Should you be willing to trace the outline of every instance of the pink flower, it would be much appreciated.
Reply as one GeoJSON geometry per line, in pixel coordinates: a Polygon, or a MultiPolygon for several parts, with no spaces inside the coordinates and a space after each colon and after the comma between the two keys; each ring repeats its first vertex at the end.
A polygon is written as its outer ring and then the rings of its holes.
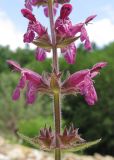
{"type": "Polygon", "coordinates": [[[41,48],[37,47],[36,52],[36,60],[40,61],[44,61],[46,58],[46,50],[41,48]]]}
{"type": "Polygon", "coordinates": [[[15,90],[14,91],[12,96],[13,100],[18,100],[20,98],[20,94],[21,90],[25,88],[26,86],[27,83],[27,92],[26,90],[27,103],[33,103],[35,101],[37,93],[38,92],[40,88],[44,88],[42,89],[46,88],[46,85],[43,80],[41,75],[38,74],[30,70],[25,68],[21,68],[21,66],[15,62],[11,60],[8,60],[7,62],[10,66],[10,67],[14,68],[12,69],[21,73],[21,77],[17,86],[15,90]]]}
{"type": "Polygon", "coordinates": [[[92,69],[81,70],[81,71],[76,72],[68,77],[69,78],[65,80],[62,85],[62,90],[63,94],[67,94],[68,92],[75,93],[73,92],[77,93],[80,92],[80,94],[84,96],[86,101],[89,105],[94,105],[97,100],[97,95],[94,87],[92,78],[93,78],[99,73],[100,69],[101,69],[106,66],[107,63],[105,62],[101,62],[99,63],[98,63],[92,67],[92,69]]]}
{"type": "MultiPolygon", "coordinates": [[[[61,9],[60,14],[60,15],[56,21],[55,23],[55,27],[57,34],[63,37],[68,37],[72,35],[69,33],[71,33],[70,30],[72,26],[72,22],[71,21],[68,17],[72,10],[72,6],[69,4],[64,4],[61,9]]],[[[76,47],[74,43],[71,44],[65,48],[63,48],[61,49],[61,53],[62,53],[65,59],[69,64],[73,64],[75,62],[76,52],[76,47]]]]}
{"type": "Polygon", "coordinates": [[[73,43],[69,45],[65,48],[61,49],[61,51],[64,57],[67,62],[67,63],[71,64],[75,63],[76,54],[77,50],[76,52],[76,47],[74,43],[73,43]]]}
{"type": "Polygon", "coordinates": [[[40,24],[41,23],[37,21],[35,17],[32,13],[32,12],[27,9],[22,9],[21,11],[24,17],[28,19],[29,21],[29,22],[28,26],[27,31],[24,35],[24,42],[25,42],[29,43],[33,41],[35,37],[35,33],[40,37],[44,35],[45,34],[47,34],[47,32],[45,28],[46,27],[44,27],[40,24]]]}
{"type": "Polygon", "coordinates": [[[72,10],[72,6],[69,4],[64,4],[61,9],[60,14],[60,15],[57,19],[55,23],[55,27],[57,34],[58,34],[63,37],[70,36],[71,36],[70,32],[71,26],[72,28],[72,23],[68,16],[70,15],[68,14],[70,14],[72,10]]]}
{"type": "MultiPolygon", "coordinates": [[[[80,23],[75,25],[72,25],[72,23],[68,16],[69,16],[72,10],[72,6],[69,4],[64,4],[61,9],[60,11],[60,15],[57,19],[55,23],[55,26],[56,34],[61,37],[65,38],[69,37],[73,37],[77,35],[76,34],[80,33],[80,39],[82,43],[83,41],[85,49],[90,50],[92,49],[91,43],[89,39],[89,37],[86,30],[85,25],[86,23],[86,25],[97,16],[95,15],[91,16],[86,19],[84,23],[80,23]]],[[[61,49],[61,51],[64,56],[64,57],[68,63],[73,64],[75,61],[76,51],[76,47],[73,46],[75,45],[69,45],[68,47],[64,48],[61,49]],[[72,49],[73,48],[75,49],[72,49]]]]}

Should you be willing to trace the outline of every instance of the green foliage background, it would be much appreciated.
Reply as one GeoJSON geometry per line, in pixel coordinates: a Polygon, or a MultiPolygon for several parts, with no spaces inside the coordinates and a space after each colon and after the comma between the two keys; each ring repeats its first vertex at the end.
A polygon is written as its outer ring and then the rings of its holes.
{"type": "MultiPolygon", "coordinates": [[[[75,65],[69,65],[65,62],[63,58],[60,58],[60,70],[64,70],[64,78],[68,71],[72,73],[81,69],[90,68],[96,63],[100,61],[108,61],[108,66],[102,70],[100,75],[95,78],[95,86],[98,94],[99,100],[95,106],[91,107],[86,104],[83,97],[79,95],[77,97],[73,96],[65,97],[62,104],[62,112],[64,121],[63,125],[69,125],[72,121],[76,127],[80,128],[79,132],[82,134],[82,137],[88,140],[93,140],[102,137],[102,142],[98,145],[86,151],[86,153],[92,154],[93,153],[98,152],[102,154],[109,154],[114,155],[113,149],[114,147],[114,73],[114,43],[111,44],[101,49],[97,48],[94,43],[94,51],[91,53],[87,53],[81,45],[78,49],[78,53],[76,63],[75,65]]],[[[34,55],[34,51],[28,48],[24,49],[18,49],[14,52],[9,49],[9,47],[4,47],[0,46],[0,135],[7,137],[11,139],[16,136],[16,132],[18,129],[23,133],[29,136],[36,136],[41,128],[45,126],[45,124],[53,126],[53,107],[51,103],[52,98],[44,95],[38,95],[37,100],[34,105],[28,106],[25,101],[25,92],[24,90],[19,101],[13,102],[11,98],[11,95],[15,87],[18,82],[19,76],[17,73],[12,73],[9,69],[6,63],[6,59],[11,59],[15,60],[20,63],[23,67],[27,67],[41,74],[45,70],[51,72],[51,60],[49,59],[42,63],[35,61],[34,55]]]]}

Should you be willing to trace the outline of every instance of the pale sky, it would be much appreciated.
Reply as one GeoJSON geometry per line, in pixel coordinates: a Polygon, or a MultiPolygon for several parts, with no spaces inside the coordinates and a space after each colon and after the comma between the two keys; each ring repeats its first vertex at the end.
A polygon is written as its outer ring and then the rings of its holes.
{"type": "MultiPolygon", "coordinates": [[[[75,24],[82,21],[87,17],[94,14],[97,14],[97,16],[93,23],[94,24],[89,25],[87,30],[90,37],[90,40],[94,41],[99,47],[101,47],[108,44],[109,43],[114,41],[114,0],[101,0],[97,1],[93,0],[71,0],[71,4],[73,5],[73,10],[70,16],[72,20],[73,24],[75,24]]],[[[24,47],[25,45],[23,42],[23,35],[26,31],[28,21],[21,15],[20,10],[25,7],[24,6],[24,0],[0,0],[0,45],[9,45],[13,50],[17,48],[18,47],[24,47]]],[[[49,26],[48,19],[44,17],[42,10],[42,8],[38,9],[35,8],[34,12],[37,16],[38,20],[43,24],[47,26],[49,26]]],[[[59,12],[58,10],[58,14],[59,16],[59,12]]]]}

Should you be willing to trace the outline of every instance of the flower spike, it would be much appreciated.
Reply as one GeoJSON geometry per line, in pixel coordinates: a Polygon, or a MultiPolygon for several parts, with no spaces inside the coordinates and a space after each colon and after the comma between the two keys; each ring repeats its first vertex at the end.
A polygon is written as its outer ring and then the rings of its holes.
{"type": "Polygon", "coordinates": [[[45,72],[41,75],[33,71],[26,68],[23,68],[17,63],[15,61],[9,60],[7,62],[12,70],[17,72],[21,75],[18,83],[13,93],[12,97],[15,101],[20,98],[21,92],[25,87],[26,91],[26,102],[30,104],[34,103],[37,97],[37,93],[42,93],[47,94],[53,98],[54,129],[54,132],[51,127],[46,126],[39,131],[40,133],[34,137],[30,138],[20,133],[18,133],[19,136],[33,145],[46,151],[55,151],[55,160],[61,160],[61,151],[69,150],[78,151],[86,148],[96,144],[101,141],[100,139],[91,142],[87,142],[78,134],[79,129],[74,127],[73,123],[68,127],[64,128],[63,133],[61,130],[61,101],[62,97],[68,94],[72,94],[76,95],[79,94],[83,96],[88,105],[94,105],[98,99],[96,91],[94,87],[94,83],[93,78],[99,74],[101,69],[105,67],[107,64],[106,62],[102,62],[95,64],[92,68],[79,71],[66,76],[68,77],[62,82],[62,78],[63,72],[59,71],[58,48],[60,49],[63,56],[67,63],[71,64],[75,63],[77,53],[77,49],[75,41],[79,39],[83,44],[85,49],[89,51],[92,47],[86,28],[89,23],[96,17],[96,15],[92,15],[86,18],[85,21],[74,25],[69,17],[72,11],[72,6],[73,5],[69,4],[70,0],[25,0],[25,8],[21,10],[22,15],[28,20],[28,25],[27,30],[23,37],[23,41],[26,43],[32,43],[37,46],[35,53],[36,60],[40,61],[44,61],[48,53],[52,51],[53,58],[52,59],[52,69],[51,73],[45,72]],[[32,11],[34,6],[43,7],[45,16],[49,17],[50,27],[51,34],[48,34],[48,30],[38,21],[32,11]],[[59,7],[61,5],[59,17],[54,22],[54,17],[59,7]]]}

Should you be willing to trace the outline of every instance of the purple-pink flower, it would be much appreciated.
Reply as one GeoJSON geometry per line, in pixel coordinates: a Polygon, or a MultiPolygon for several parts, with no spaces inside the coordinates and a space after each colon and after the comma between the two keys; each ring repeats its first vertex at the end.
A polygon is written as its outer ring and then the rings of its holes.
{"type": "Polygon", "coordinates": [[[37,73],[25,68],[21,68],[21,66],[14,61],[10,60],[7,60],[7,62],[9,65],[13,70],[21,73],[21,77],[18,84],[17,85],[15,90],[14,91],[12,96],[13,100],[18,100],[20,98],[20,94],[21,90],[25,88],[25,87],[27,88],[26,95],[27,103],[31,104],[35,102],[37,93],[41,88],[45,89],[46,88],[46,84],[45,84],[43,79],[42,76],[37,73]]]}
{"type": "MultiPolygon", "coordinates": [[[[29,22],[28,26],[27,31],[24,35],[24,40],[23,38],[24,43],[30,43],[34,41],[35,37],[40,38],[43,36],[48,37],[48,35],[47,31],[43,25],[42,27],[42,24],[38,21],[37,21],[35,17],[31,11],[27,9],[22,9],[21,12],[25,18],[26,18],[30,21],[29,22]]],[[[37,47],[36,52],[36,59],[40,61],[41,61],[45,60],[46,56],[46,51],[47,50],[43,49],[37,47]]]]}
{"type": "Polygon", "coordinates": [[[32,42],[35,36],[35,32],[37,35],[37,36],[41,37],[42,36],[48,33],[47,32],[47,31],[43,25],[38,21],[37,21],[35,17],[32,13],[32,12],[27,9],[22,9],[21,12],[25,18],[26,18],[30,21],[29,22],[28,26],[27,31],[24,36],[24,42],[28,42],[26,43],[30,42],[28,43],[32,42]],[[28,40],[29,38],[29,42],[28,40]]]}
{"type": "MultiPolygon", "coordinates": [[[[82,43],[83,41],[85,49],[90,50],[92,49],[91,43],[89,39],[89,37],[86,30],[85,25],[86,25],[97,16],[95,15],[93,15],[87,18],[84,23],[79,23],[75,25],[73,25],[69,17],[69,13],[70,14],[72,10],[72,6],[69,4],[64,4],[61,9],[60,14],[60,15],[57,19],[55,23],[55,27],[56,33],[57,35],[64,38],[73,37],[77,35],[79,32],[80,34],[80,39],[82,43]]],[[[66,61],[71,64],[75,63],[76,54],[76,50],[74,49],[73,51],[72,49],[72,45],[69,45],[69,46],[64,49],[64,48],[61,50],[62,54],[64,50],[69,56],[70,54],[71,55],[71,50],[72,50],[72,56],[71,56],[69,58],[70,59],[66,61]],[[67,50],[66,52],[66,48],[68,48],[67,50]],[[74,58],[73,60],[72,58],[73,56],[74,58]],[[68,53],[69,51],[69,54],[68,53]],[[70,58],[71,57],[71,59],[70,58]]]]}
{"type": "Polygon", "coordinates": [[[94,105],[98,98],[97,99],[97,95],[94,87],[92,78],[93,78],[100,72],[100,68],[101,69],[107,65],[107,63],[105,62],[102,62],[98,63],[92,67],[92,69],[81,70],[81,71],[76,72],[68,77],[69,78],[65,80],[62,85],[62,90],[63,94],[67,94],[68,92],[71,93],[78,93],[78,92],[85,97],[86,102],[90,105],[94,105]]]}
{"type": "Polygon", "coordinates": [[[71,14],[72,9],[72,5],[68,4],[66,4],[62,6],[60,13],[60,15],[57,19],[55,23],[55,27],[56,33],[62,37],[66,37],[71,36],[71,34],[70,30],[72,27],[72,23],[68,16],[69,16],[70,12],[71,14]]]}

